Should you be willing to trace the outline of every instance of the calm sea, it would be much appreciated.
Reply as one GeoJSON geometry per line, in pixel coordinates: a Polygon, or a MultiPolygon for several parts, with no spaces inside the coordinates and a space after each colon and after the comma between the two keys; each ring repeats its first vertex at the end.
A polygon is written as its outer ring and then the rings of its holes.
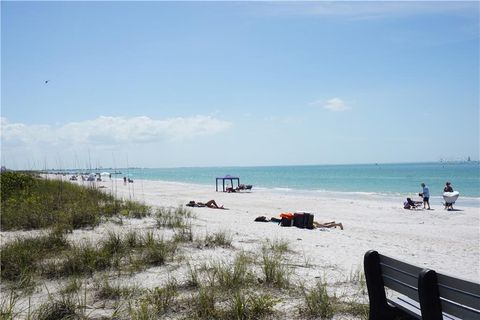
{"type": "Polygon", "coordinates": [[[480,198],[480,162],[466,162],[464,163],[425,163],[391,164],[339,165],[291,166],[235,167],[162,168],[140,168],[120,169],[124,175],[128,174],[135,179],[159,180],[210,185],[214,188],[215,178],[227,175],[240,177],[241,183],[254,185],[254,188],[263,188],[287,191],[307,191],[330,192],[362,193],[395,196],[402,196],[420,192],[420,183],[424,182],[428,185],[432,196],[441,196],[446,181],[450,181],[454,189],[460,192],[462,197],[480,198]]]}

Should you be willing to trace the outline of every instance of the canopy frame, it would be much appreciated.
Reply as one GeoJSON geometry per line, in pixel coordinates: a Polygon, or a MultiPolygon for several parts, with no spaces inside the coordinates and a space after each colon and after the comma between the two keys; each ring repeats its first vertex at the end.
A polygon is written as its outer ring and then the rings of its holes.
{"type": "Polygon", "coordinates": [[[227,191],[225,187],[225,181],[230,181],[231,187],[234,188],[234,180],[237,184],[237,189],[240,185],[240,178],[238,177],[233,177],[229,175],[224,176],[226,177],[217,177],[216,180],[216,192],[220,191],[218,187],[219,181],[222,181],[222,191],[225,192],[227,191]]]}

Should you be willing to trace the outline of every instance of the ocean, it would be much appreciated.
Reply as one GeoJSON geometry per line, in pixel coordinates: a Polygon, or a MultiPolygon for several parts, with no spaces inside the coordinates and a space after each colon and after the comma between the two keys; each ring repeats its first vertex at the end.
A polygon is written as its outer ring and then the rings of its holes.
{"type": "Polygon", "coordinates": [[[446,180],[450,181],[454,189],[460,192],[461,196],[470,198],[476,202],[480,199],[480,162],[473,161],[460,163],[424,163],[388,164],[331,165],[283,166],[233,167],[199,167],[177,168],[137,168],[119,169],[122,173],[136,179],[158,180],[199,184],[215,186],[215,178],[227,175],[240,177],[240,183],[253,185],[255,189],[267,189],[297,192],[305,191],[312,192],[324,192],[368,194],[401,197],[415,194],[421,191],[420,183],[424,182],[429,186],[432,197],[441,197],[446,180]]]}

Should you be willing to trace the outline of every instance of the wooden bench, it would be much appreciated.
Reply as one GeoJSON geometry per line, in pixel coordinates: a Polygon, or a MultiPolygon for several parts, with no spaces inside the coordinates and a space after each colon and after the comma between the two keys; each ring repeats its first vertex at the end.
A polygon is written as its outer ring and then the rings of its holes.
{"type": "Polygon", "coordinates": [[[480,320],[480,284],[467,281],[436,273],[434,270],[425,269],[382,255],[375,251],[368,251],[364,258],[364,266],[370,304],[370,320],[411,319],[436,320],[454,320],[463,319],[480,320]],[[385,286],[399,294],[390,298],[386,297],[385,286]]]}

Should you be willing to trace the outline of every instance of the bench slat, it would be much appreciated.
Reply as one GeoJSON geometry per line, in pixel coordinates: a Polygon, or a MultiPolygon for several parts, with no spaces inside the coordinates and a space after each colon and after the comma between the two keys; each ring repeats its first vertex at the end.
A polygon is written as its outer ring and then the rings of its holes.
{"type": "Polygon", "coordinates": [[[441,299],[441,303],[442,311],[443,313],[457,317],[462,319],[466,319],[475,320],[480,319],[480,312],[478,309],[474,309],[463,306],[451,301],[443,299],[441,299]]]}
{"type": "MultiPolygon", "coordinates": [[[[385,300],[384,293],[372,297],[377,297],[385,303],[396,308],[405,314],[420,319],[422,318],[422,307],[426,317],[438,319],[441,305],[442,312],[441,317],[445,320],[480,320],[480,284],[440,274],[385,256],[381,255],[374,251],[369,251],[365,256],[365,262],[370,256],[375,257],[375,261],[370,259],[364,270],[371,270],[371,274],[378,274],[374,280],[369,286],[380,292],[382,279],[384,286],[402,295],[385,300]],[[422,290],[422,302],[426,304],[420,307],[418,287],[420,282],[422,290]],[[440,300],[436,300],[437,292],[440,296],[440,300]]],[[[382,319],[386,313],[384,307],[377,303],[370,306],[382,319]]]]}
{"type": "Polygon", "coordinates": [[[398,280],[412,287],[417,288],[418,286],[418,273],[416,274],[411,274],[404,271],[391,265],[387,265],[382,263],[380,263],[382,272],[382,274],[398,280]]]}
{"type": "Polygon", "coordinates": [[[422,268],[403,262],[383,255],[379,254],[380,258],[380,263],[386,265],[390,266],[397,269],[402,270],[402,271],[412,275],[418,276],[418,275],[422,269],[422,268]]]}
{"type": "Polygon", "coordinates": [[[419,303],[407,297],[397,297],[392,299],[388,299],[389,304],[390,303],[394,306],[406,312],[410,315],[418,319],[421,319],[421,312],[419,303]]]}
{"type": "Polygon", "coordinates": [[[440,296],[441,297],[459,304],[467,306],[474,309],[480,309],[480,284],[475,283],[460,279],[455,278],[441,274],[437,274],[438,287],[440,296]]]}
{"type": "Polygon", "coordinates": [[[410,286],[407,284],[390,277],[385,275],[382,275],[384,283],[385,286],[406,296],[416,301],[419,301],[419,298],[417,288],[410,286]]]}

